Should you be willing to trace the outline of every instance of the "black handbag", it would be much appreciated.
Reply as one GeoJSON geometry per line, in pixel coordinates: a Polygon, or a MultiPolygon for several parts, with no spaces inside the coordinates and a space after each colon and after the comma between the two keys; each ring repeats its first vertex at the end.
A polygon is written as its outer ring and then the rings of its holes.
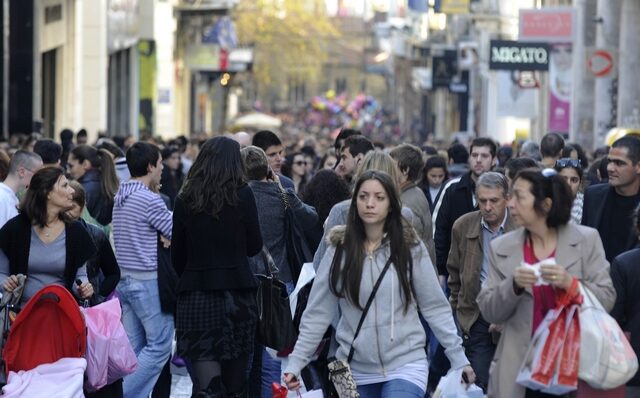
{"type": "Polygon", "coordinates": [[[279,352],[286,350],[292,349],[297,338],[297,334],[293,323],[286,284],[275,277],[278,270],[268,250],[263,245],[262,254],[265,259],[265,274],[260,274],[256,275],[258,282],[257,299],[258,311],[258,329],[257,338],[260,344],[273,349],[279,352]]]}
{"type": "Polygon", "coordinates": [[[303,230],[297,221],[293,210],[290,205],[288,192],[282,189],[281,194],[285,209],[285,220],[284,227],[287,258],[287,262],[290,268],[293,281],[297,282],[302,266],[304,263],[313,261],[313,254],[308,244],[303,230]]]}

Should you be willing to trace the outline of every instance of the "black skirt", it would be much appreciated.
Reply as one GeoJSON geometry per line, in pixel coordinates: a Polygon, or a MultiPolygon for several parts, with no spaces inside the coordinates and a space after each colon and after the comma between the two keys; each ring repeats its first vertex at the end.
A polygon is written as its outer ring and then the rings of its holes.
{"type": "Polygon", "coordinates": [[[177,348],[178,355],[188,360],[211,360],[215,361],[232,360],[252,352],[254,343],[257,321],[256,290],[197,291],[180,293],[177,301],[176,324],[177,348]]]}

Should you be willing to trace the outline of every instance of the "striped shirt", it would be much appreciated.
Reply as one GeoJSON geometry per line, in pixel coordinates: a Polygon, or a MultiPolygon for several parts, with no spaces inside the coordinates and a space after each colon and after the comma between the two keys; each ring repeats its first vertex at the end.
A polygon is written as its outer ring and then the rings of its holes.
{"type": "Polygon", "coordinates": [[[140,181],[131,180],[121,183],[119,190],[115,197],[112,222],[117,261],[122,271],[122,275],[138,275],[144,272],[157,271],[157,252],[158,232],[171,239],[172,223],[172,214],[158,194],[152,192],[140,181]]]}

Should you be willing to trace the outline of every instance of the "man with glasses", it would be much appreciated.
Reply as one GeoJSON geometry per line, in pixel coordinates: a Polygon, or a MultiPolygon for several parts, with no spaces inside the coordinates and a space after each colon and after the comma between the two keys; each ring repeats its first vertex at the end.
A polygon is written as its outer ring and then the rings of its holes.
{"type": "Polygon", "coordinates": [[[43,165],[42,159],[37,153],[19,150],[12,157],[9,167],[9,172],[4,182],[0,183],[0,228],[10,219],[14,217],[18,214],[18,209],[19,200],[17,195],[28,187],[33,176],[43,165]]]}
{"type": "Polygon", "coordinates": [[[619,254],[632,248],[637,243],[632,227],[632,215],[633,211],[640,201],[640,139],[633,136],[625,136],[614,142],[608,155],[607,173],[609,177],[608,184],[598,184],[591,186],[585,190],[582,220],[582,224],[598,229],[604,247],[606,258],[610,262],[619,254]]]}

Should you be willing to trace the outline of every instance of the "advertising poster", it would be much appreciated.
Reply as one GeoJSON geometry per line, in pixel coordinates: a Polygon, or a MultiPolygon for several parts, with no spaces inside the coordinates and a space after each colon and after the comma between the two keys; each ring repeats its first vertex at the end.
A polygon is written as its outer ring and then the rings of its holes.
{"type": "Polygon", "coordinates": [[[549,117],[548,128],[550,132],[567,133],[569,132],[570,123],[572,83],[572,45],[569,43],[556,43],[550,45],[549,78],[549,117]]]}

